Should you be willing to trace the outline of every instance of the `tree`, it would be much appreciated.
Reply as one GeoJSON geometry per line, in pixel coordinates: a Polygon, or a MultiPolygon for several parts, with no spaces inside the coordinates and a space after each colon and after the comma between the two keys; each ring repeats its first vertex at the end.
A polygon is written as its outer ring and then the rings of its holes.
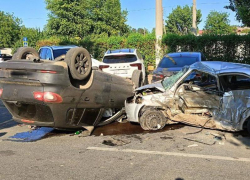
{"type": "Polygon", "coordinates": [[[70,36],[83,38],[84,37],[92,34],[97,35],[109,35],[107,36],[116,35],[122,35],[130,30],[126,24],[125,25],[127,13],[126,11],[121,11],[121,7],[120,0],[64,0],[46,0],[47,8],[50,11],[48,23],[46,28],[49,34],[54,35],[70,36]]]}
{"type": "MultiPolygon", "coordinates": [[[[192,7],[190,7],[187,5],[183,7],[179,6],[177,6],[177,8],[172,11],[167,18],[166,23],[166,31],[171,33],[182,34],[190,33],[191,32],[192,24],[192,7]]],[[[197,26],[201,21],[201,19],[202,15],[200,10],[197,10],[197,26]]]]}
{"type": "Polygon", "coordinates": [[[228,13],[219,12],[215,11],[211,11],[208,15],[206,19],[205,25],[204,29],[207,30],[204,32],[211,34],[229,34],[234,32],[233,30],[234,28],[230,26],[229,15],[228,13]]]}
{"type": "Polygon", "coordinates": [[[233,11],[236,12],[236,16],[237,20],[241,21],[244,25],[249,26],[250,26],[250,0],[229,0],[230,4],[231,5],[227,6],[224,7],[233,11]]]}
{"type": "Polygon", "coordinates": [[[23,46],[23,37],[27,37],[28,39],[28,46],[36,48],[37,45],[36,44],[38,41],[44,38],[45,38],[45,33],[39,29],[35,28],[27,28],[24,26],[23,25],[20,29],[20,33],[18,37],[18,38],[13,46],[12,46],[14,49],[15,50],[19,47],[23,46]]]}
{"type": "Polygon", "coordinates": [[[1,21],[0,30],[0,47],[12,47],[17,40],[18,40],[20,33],[20,27],[21,21],[19,18],[15,17],[11,14],[7,13],[5,13],[2,11],[0,11],[0,23],[1,21]]]}

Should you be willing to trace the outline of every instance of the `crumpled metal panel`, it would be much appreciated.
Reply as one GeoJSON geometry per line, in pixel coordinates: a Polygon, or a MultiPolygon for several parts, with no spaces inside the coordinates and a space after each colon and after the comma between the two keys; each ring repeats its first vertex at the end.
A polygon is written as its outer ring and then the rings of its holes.
{"type": "Polygon", "coordinates": [[[226,92],[221,100],[221,108],[213,111],[215,121],[216,121],[220,122],[222,126],[226,129],[231,130],[241,130],[242,128],[243,121],[248,117],[248,112],[250,108],[250,90],[238,90],[234,91],[226,92]]]}

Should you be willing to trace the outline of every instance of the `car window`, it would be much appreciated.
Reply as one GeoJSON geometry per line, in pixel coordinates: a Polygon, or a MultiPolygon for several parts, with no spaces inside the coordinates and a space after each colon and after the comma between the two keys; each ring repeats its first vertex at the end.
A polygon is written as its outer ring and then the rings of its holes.
{"type": "Polygon", "coordinates": [[[103,60],[104,63],[128,63],[137,61],[137,57],[134,55],[115,55],[111,56],[105,56],[103,60]]]}
{"type": "Polygon", "coordinates": [[[198,71],[194,70],[196,71],[192,71],[183,81],[185,83],[189,83],[191,86],[192,84],[194,85],[205,88],[205,89],[209,89],[214,91],[214,90],[218,91],[217,80],[218,79],[214,76],[204,72],[198,71]]]}
{"type": "Polygon", "coordinates": [[[52,60],[52,53],[50,49],[49,48],[46,52],[46,58],[44,59],[51,60],[52,60]]]}
{"type": "Polygon", "coordinates": [[[41,59],[46,59],[47,48],[41,48],[39,52],[39,55],[41,59]]]}
{"type": "Polygon", "coordinates": [[[202,52],[201,54],[201,61],[206,61],[206,58],[204,54],[202,52]]]}
{"type": "Polygon", "coordinates": [[[249,90],[250,88],[250,78],[248,76],[244,75],[234,74],[230,74],[232,75],[223,75],[219,77],[221,86],[224,91],[227,92],[233,90],[249,90]]]}
{"type": "Polygon", "coordinates": [[[162,60],[160,62],[158,66],[158,67],[163,68],[181,67],[187,66],[192,64],[198,61],[198,57],[184,57],[186,56],[178,57],[171,57],[167,56],[169,57],[164,56],[162,60]]]}
{"type": "Polygon", "coordinates": [[[68,49],[59,49],[53,50],[54,59],[55,59],[60,56],[62,55],[66,55],[66,54],[70,48],[66,48],[68,49]]]}
{"type": "Polygon", "coordinates": [[[163,87],[167,90],[171,88],[188,70],[188,67],[184,67],[183,69],[176,74],[173,75],[169,77],[164,79],[162,82],[163,87]]]}

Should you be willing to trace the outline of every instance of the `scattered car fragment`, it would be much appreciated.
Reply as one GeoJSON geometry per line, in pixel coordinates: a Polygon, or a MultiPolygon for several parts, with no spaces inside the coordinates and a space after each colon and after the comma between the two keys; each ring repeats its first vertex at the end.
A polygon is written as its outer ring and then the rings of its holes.
{"type": "Polygon", "coordinates": [[[169,77],[174,74],[178,73],[184,66],[188,66],[196,62],[205,61],[206,59],[203,53],[199,52],[177,52],[175,53],[170,53],[165,55],[161,60],[157,67],[153,72],[153,75],[152,82],[154,82],[165,79],[163,78],[165,77],[169,77]]]}
{"type": "Polygon", "coordinates": [[[87,50],[83,48],[77,47],[72,48],[67,52],[64,60],[39,60],[39,54],[32,48],[22,48],[17,50],[13,57],[18,59],[11,60],[0,64],[0,98],[12,115],[14,120],[18,122],[33,125],[49,127],[53,127],[59,129],[78,129],[82,127],[89,129],[100,124],[104,124],[113,120],[108,118],[108,121],[101,122],[103,114],[107,111],[116,118],[121,114],[125,99],[129,96],[133,95],[133,86],[132,82],[118,76],[113,75],[97,70],[91,69],[91,58],[87,50]]]}
{"type": "Polygon", "coordinates": [[[118,49],[116,50],[108,50],[104,55],[102,64],[98,67],[104,72],[105,72],[123,77],[124,78],[132,79],[132,80],[135,85],[135,87],[139,87],[143,85],[145,83],[146,77],[146,73],[142,55],[140,53],[137,49],[118,49]]]}
{"type": "Polygon", "coordinates": [[[167,124],[171,122],[180,122],[200,127],[232,131],[239,131],[247,128],[250,133],[250,65],[222,62],[197,62],[189,67],[185,67],[178,73],[170,77],[158,82],[138,88],[134,96],[127,98],[125,105],[128,121],[140,123],[141,127],[146,130],[157,130],[163,128],[167,124]]]}

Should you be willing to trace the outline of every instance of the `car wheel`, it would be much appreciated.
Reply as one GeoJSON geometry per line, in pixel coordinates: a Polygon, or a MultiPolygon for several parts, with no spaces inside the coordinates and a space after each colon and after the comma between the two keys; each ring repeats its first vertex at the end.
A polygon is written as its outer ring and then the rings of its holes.
{"type": "Polygon", "coordinates": [[[143,81],[142,72],[141,70],[134,70],[132,76],[132,82],[134,83],[135,89],[142,86],[143,85],[143,81]]]}
{"type": "Polygon", "coordinates": [[[161,111],[154,108],[150,108],[145,111],[140,118],[139,122],[140,122],[141,127],[145,130],[158,130],[163,128],[166,124],[167,119],[161,111]]]}
{"type": "Polygon", "coordinates": [[[12,60],[16,60],[25,59],[30,60],[39,59],[39,55],[37,51],[33,48],[29,47],[21,47],[17,49],[17,50],[12,57],[12,60]]]}
{"type": "Polygon", "coordinates": [[[92,64],[91,57],[89,53],[86,49],[79,47],[75,48],[71,48],[67,53],[65,57],[65,60],[69,66],[70,72],[73,78],[79,80],[83,80],[89,76],[91,72],[92,68],[92,64]]]}

